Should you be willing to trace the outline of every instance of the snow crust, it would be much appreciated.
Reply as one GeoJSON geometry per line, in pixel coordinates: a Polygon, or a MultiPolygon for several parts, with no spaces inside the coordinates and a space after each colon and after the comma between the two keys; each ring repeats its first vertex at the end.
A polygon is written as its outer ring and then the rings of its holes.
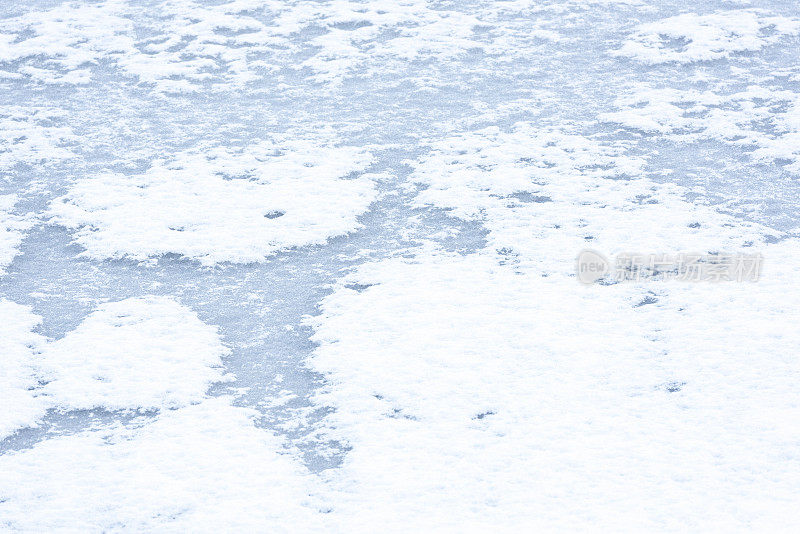
{"type": "Polygon", "coordinates": [[[620,56],[627,56],[644,63],[653,64],[673,62],[682,63],[715,60],[728,57],[734,54],[749,51],[756,51],[789,35],[796,35],[800,30],[800,20],[781,16],[770,16],[765,10],[749,9],[745,10],[733,10],[705,15],[686,13],[654,22],[640,25],[615,53],[620,56]]]}
{"type": "Polygon", "coordinates": [[[170,531],[268,530],[284,532],[319,528],[319,515],[308,492],[308,475],[283,452],[281,440],[253,426],[254,410],[230,406],[230,398],[220,397],[180,409],[164,411],[156,420],[132,428],[112,427],[49,439],[31,449],[0,456],[0,510],[5,528],[22,531],[67,530],[119,532],[131,530],[170,531]]]}
{"type": "Polygon", "coordinates": [[[105,174],[80,180],[71,187],[67,194],[52,203],[50,212],[55,222],[76,229],[75,241],[86,249],[85,256],[98,259],[127,257],[140,260],[169,253],[179,254],[208,265],[224,261],[243,263],[258,261],[282,249],[312,244],[324,244],[329,237],[346,234],[360,227],[356,218],[366,210],[375,197],[375,186],[369,177],[349,175],[368,167],[373,157],[364,149],[316,145],[312,139],[282,143],[266,142],[235,150],[213,147],[202,153],[180,153],[170,160],[156,161],[146,173],[138,175],[105,174]]]}
{"type": "Polygon", "coordinates": [[[73,157],[74,153],[63,145],[75,142],[76,138],[70,127],[59,124],[64,121],[66,113],[53,107],[43,107],[1,106],[0,111],[0,170],[7,171],[16,164],[39,164],[73,157]]]}
{"type": "Polygon", "coordinates": [[[48,382],[40,391],[60,407],[75,409],[175,408],[198,402],[204,398],[208,385],[225,379],[221,358],[231,351],[223,346],[215,328],[204,324],[194,312],[167,297],[146,297],[103,304],[63,338],[48,344],[37,358],[37,366],[48,382]]]}
{"type": "Polygon", "coordinates": [[[231,379],[221,370],[222,358],[231,351],[222,344],[216,329],[203,323],[195,313],[170,298],[152,296],[102,304],[75,329],[59,340],[51,341],[32,331],[41,320],[29,308],[6,300],[2,301],[4,357],[0,364],[7,404],[3,411],[2,438],[21,428],[34,426],[47,409],[72,410],[99,408],[110,410],[172,409],[197,403],[204,399],[210,384],[231,379]]]}
{"type": "Polygon", "coordinates": [[[0,530],[106,532],[333,531],[794,531],[798,498],[798,362],[800,195],[800,74],[796,68],[800,15],[793,2],[749,3],[745,1],[535,0],[468,2],[325,0],[37,0],[0,7],[0,530]],[[584,286],[575,280],[575,256],[587,247],[603,254],[762,253],[762,277],[755,283],[687,283],[651,279],[584,286]]]}
{"type": "Polygon", "coordinates": [[[0,195],[0,275],[4,274],[6,268],[18,253],[18,248],[24,237],[26,232],[31,226],[33,222],[29,217],[21,216],[13,213],[14,207],[18,200],[17,195],[0,195]]]}
{"type": "Polygon", "coordinates": [[[155,20],[140,21],[135,4],[121,0],[109,0],[96,4],[66,3],[48,10],[31,12],[0,22],[1,62],[20,64],[7,75],[45,84],[88,84],[92,79],[91,65],[112,61],[128,75],[160,92],[175,94],[199,93],[207,83],[224,84],[227,88],[241,87],[265,75],[275,75],[278,70],[275,59],[287,60],[306,52],[309,56],[291,68],[314,70],[316,81],[337,84],[358,69],[376,70],[387,62],[421,59],[450,59],[470,49],[481,49],[487,46],[474,38],[473,27],[482,23],[478,17],[459,12],[433,9],[423,0],[410,0],[373,6],[349,0],[273,2],[234,1],[215,5],[207,5],[189,0],[176,0],[166,3],[155,20]],[[303,40],[302,36],[318,32],[324,27],[325,33],[303,40]],[[39,57],[48,58],[44,66],[35,61],[39,57]]]}
{"type": "Polygon", "coordinates": [[[0,363],[0,389],[3,393],[3,407],[0,411],[0,439],[4,438],[20,428],[34,425],[44,412],[46,404],[40,399],[36,398],[32,390],[38,385],[34,372],[35,360],[34,356],[36,348],[44,342],[44,338],[31,332],[40,319],[27,307],[2,299],[0,305],[0,352],[2,356],[0,363]]]}
{"type": "Polygon", "coordinates": [[[800,100],[797,93],[763,83],[759,85],[751,85],[740,91],[701,91],[690,89],[655,88],[644,85],[636,85],[615,101],[618,110],[601,114],[600,119],[645,134],[654,134],[683,143],[704,140],[722,141],[731,145],[748,147],[751,160],[759,163],[772,164],[781,163],[789,172],[800,172],[800,151],[797,144],[800,134],[800,100]]]}
{"type": "Polygon", "coordinates": [[[329,380],[316,402],[336,408],[327,418],[331,435],[353,447],[331,484],[340,489],[336,518],[357,516],[376,528],[388,519],[410,521],[414,527],[454,528],[460,524],[563,529],[628,527],[659,530],[704,529],[756,523],[780,530],[790,528],[797,478],[786,466],[798,428],[793,413],[800,400],[794,386],[800,371],[792,355],[798,340],[788,326],[798,319],[797,263],[791,259],[796,239],[770,245],[764,239],[775,232],[684,200],[685,189],[640,178],[625,179],[639,170],[643,161],[624,152],[624,145],[610,145],[582,136],[517,124],[507,133],[495,127],[442,140],[418,164],[411,178],[426,185],[417,201],[451,209],[455,216],[480,220],[489,231],[487,249],[468,256],[449,255],[424,247],[411,259],[394,259],[363,265],[322,302],[322,314],[311,320],[319,346],[309,363],[329,380]],[[574,278],[574,253],[589,244],[603,251],[748,250],[755,242],[771,261],[755,292],[751,284],[626,283],[583,287],[574,278]],[[774,496],[768,502],[758,499],[763,490],[774,496]],[[691,498],[706,487],[701,500],[691,498]]]}
{"type": "Polygon", "coordinates": [[[455,216],[481,221],[487,229],[490,247],[525,268],[534,265],[545,272],[572,272],[576,252],[587,247],[605,251],[609,254],[648,250],[671,252],[705,249],[710,245],[732,251],[744,250],[775,232],[755,224],[742,222],[720,215],[716,210],[684,201],[687,189],[671,184],[661,184],[641,175],[647,159],[632,153],[631,145],[624,142],[606,142],[579,134],[555,130],[547,131],[526,123],[517,123],[507,133],[495,127],[457,135],[432,143],[432,151],[417,164],[411,179],[427,187],[417,198],[417,203],[450,209],[455,216]]]}
{"type": "Polygon", "coordinates": [[[353,447],[332,483],[341,490],[334,517],[357,517],[370,528],[401,521],[407,526],[447,530],[465,524],[512,530],[516,527],[566,529],[626,527],[664,531],[723,528],[755,523],[784,531],[792,525],[797,479],[785,462],[794,454],[798,368],[791,353],[798,340],[785,327],[796,318],[800,295],[788,282],[798,271],[774,265],[757,296],[747,286],[653,287],[601,286],[583,287],[562,273],[547,276],[524,276],[485,253],[464,257],[436,254],[409,260],[389,260],[364,266],[323,302],[323,314],[313,321],[320,346],[310,363],[330,382],[317,401],[336,408],[327,421],[333,435],[353,447]],[[651,290],[656,304],[634,306],[651,290]],[[355,284],[368,287],[361,292],[347,288],[355,284]],[[768,502],[759,497],[766,490],[772,497],[768,502]]]}

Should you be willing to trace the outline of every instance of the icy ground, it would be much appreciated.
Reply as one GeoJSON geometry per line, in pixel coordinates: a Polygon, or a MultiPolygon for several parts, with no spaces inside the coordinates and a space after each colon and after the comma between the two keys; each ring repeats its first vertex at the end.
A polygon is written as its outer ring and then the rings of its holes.
{"type": "Polygon", "coordinates": [[[350,0],[27,0],[0,4],[0,530],[29,532],[438,531],[794,531],[800,498],[800,9],[796,0],[512,0],[500,1],[350,0]],[[756,283],[685,283],[655,280],[582,286],[575,279],[575,256],[586,246],[606,253],[761,252],[763,275],[756,283]]]}

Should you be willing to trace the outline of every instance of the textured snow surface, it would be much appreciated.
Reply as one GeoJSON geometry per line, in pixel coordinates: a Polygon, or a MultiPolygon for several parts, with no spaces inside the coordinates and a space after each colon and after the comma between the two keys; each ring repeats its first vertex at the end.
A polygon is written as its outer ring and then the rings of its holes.
{"type": "Polygon", "coordinates": [[[707,91],[660,89],[644,86],[636,86],[627,94],[617,99],[615,106],[620,110],[600,115],[602,120],[621,125],[631,130],[648,134],[658,133],[665,137],[680,141],[705,140],[718,140],[729,144],[748,147],[749,157],[755,161],[767,164],[781,164],[792,172],[800,171],[800,149],[797,144],[800,137],[800,101],[797,93],[761,85],[751,85],[743,90],[726,93],[707,91]]]}
{"type": "Polygon", "coordinates": [[[643,161],[587,138],[515,124],[507,133],[493,128],[441,140],[416,167],[411,178],[428,186],[416,200],[447,208],[460,217],[481,219],[488,232],[489,250],[464,257],[420,250],[414,259],[394,259],[364,265],[322,302],[322,314],[312,320],[319,346],[310,364],[329,379],[315,401],[338,409],[326,418],[334,438],[348,441],[352,447],[333,483],[346,495],[339,508],[377,528],[388,518],[411,521],[415,527],[455,528],[463,523],[512,529],[519,524],[542,527],[613,529],[622,523],[636,529],[701,530],[755,524],[790,530],[798,480],[784,463],[796,450],[799,367],[793,354],[799,338],[787,326],[800,318],[799,266],[791,257],[797,241],[766,244],[769,230],[682,200],[681,187],[624,177],[640,170],[643,161]],[[612,253],[634,250],[750,250],[755,244],[772,263],[758,284],[636,283],[582,287],[573,280],[574,252],[587,244],[612,253]],[[714,492],[694,500],[697,487],[714,487],[714,492]],[[758,499],[762,490],[771,493],[769,502],[758,499]]]}
{"type": "Polygon", "coordinates": [[[796,502],[797,478],[784,462],[796,454],[799,369],[792,354],[798,338],[786,334],[784,321],[799,319],[800,293],[790,283],[798,268],[774,271],[763,280],[763,293],[754,297],[747,287],[659,290],[656,304],[635,307],[643,289],[614,286],[582,287],[563,275],[529,278],[485,255],[457,257],[439,254],[416,260],[390,260],[365,266],[346,281],[370,286],[361,293],[343,286],[323,301],[323,314],[315,320],[315,339],[322,343],[311,362],[328,376],[330,385],[317,396],[319,402],[338,407],[328,418],[333,433],[353,446],[334,481],[343,491],[339,512],[358,517],[374,529],[388,519],[414,527],[456,528],[460,524],[545,527],[610,529],[621,523],[637,530],[702,530],[756,524],[789,531],[796,502]],[[773,305],[781,299],[792,317],[773,305]],[[696,499],[699,486],[710,490],[696,499]]]}
{"type": "Polygon", "coordinates": [[[713,60],[729,56],[730,54],[758,50],[778,40],[784,35],[796,34],[800,29],[800,20],[793,18],[769,16],[762,10],[733,10],[705,15],[688,13],[641,25],[616,53],[622,56],[628,56],[645,63],[690,62],[713,60]]]}
{"type": "Polygon", "coordinates": [[[800,333],[800,9],[796,1],[571,0],[447,1],[417,0],[35,0],[0,3],[0,532],[247,532],[794,531],[800,498],[800,333]],[[694,283],[654,279],[581,285],[575,278],[576,255],[587,247],[602,254],[761,253],[764,268],[758,282],[694,283]]]}
{"type": "Polygon", "coordinates": [[[4,273],[6,268],[16,255],[25,232],[31,225],[31,221],[26,218],[13,214],[14,206],[18,200],[15,195],[0,195],[0,276],[4,273]]]}
{"type": "Polygon", "coordinates": [[[180,254],[209,264],[222,261],[252,262],[283,248],[323,243],[330,237],[347,233],[359,227],[356,217],[367,209],[376,194],[369,178],[347,177],[351,173],[361,170],[371,162],[370,155],[359,150],[318,147],[312,142],[301,142],[289,147],[268,143],[233,152],[214,147],[201,154],[180,154],[173,161],[157,162],[143,175],[106,174],[85,179],[72,186],[66,196],[55,200],[50,211],[56,222],[78,229],[76,241],[87,249],[87,255],[95,258],[127,256],[138,259],[170,253],[180,254]]]}
{"type": "Polygon", "coordinates": [[[0,303],[0,347],[3,357],[0,373],[0,385],[2,386],[3,408],[0,412],[0,439],[10,435],[19,428],[34,425],[45,410],[46,404],[35,396],[31,390],[37,385],[34,368],[34,354],[36,347],[45,340],[31,331],[41,319],[31,313],[29,308],[3,299],[0,303]]]}
{"type": "Polygon", "coordinates": [[[4,393],[10,397],[10,409],[4,412],[3,437],[20,427],[33,426],[45,409],[55,407],[65,410],[97,408],[124,409],[174,408],[202,401],[210,384],[229,379],[221,370],[221,358],[230,352],[221,343],[216,329],[204,324],[187,308],[166,297],[145,297],[103,304],[76,328],[61,339],[51,342],[31,331],[41,320],[26,307],[4,300],[2,308],[6,360],[3,366],[4,393]]]}
{"type": "Polygon", "coordinates": [[[6,529],[26,531],[45,531],[60,530],[83,531],[158,530],[165,531],[273,530],[283,532],[312,529],[320,521],[308,495],[308,476],[292,458],[282,453],[281,441],[251,425],[252,409],[231,407],[229,398],[221,397],[179,410],[165,412],[152,422],[139,422],[131,428],[112,427],[50,439],[29,450],[0,457],[0,482],[5,500],[0,505],[6,529]]]}
{"type": "Polygon", "coordinates": [[[0,110],[0,169],[7,172],[10,167],[22,163],[39,163],[71,157],[72,153],[62,145],[77,140],[69,127],[58,125],[66,118],[64,112],[55,108],[39,107],[5,106],[0,110]]]}
{"type": "Polygon", "coordinates": [[[521,123],[513,126],[510,133],[491,128],[434,142],[432,151],[419,162],[411,176],[412,180],[428,186],[417,198],[417,202],[450,209],[455,216],[483,220],[492,248],[526,266],[533,261],[546,273],[555,270],[567,275],[574,268],[575,251],[588,246],[614,254],[624,252],[650,250],[706,250],[709,245],[733,252],[749,248],[769,230],[750,223],[739,223],[703,206],[684,202],[685,190],[673,184],[659,184],[645,178],[631,179],[642,172],[646,160],[625,153],[626,142],[604,144],[584,136],[545,130],[521,123]]]}
{"type": "Polygon", "coordinates": [[[175,408],[202,400],[209,384],[222,380],[221,357],[230,352],[220,342],[216,329],[201,322],[194,313],[170,299],[161,296],[120,301],[102,305],[76,328],[61,339],[47,345],[37,359],[37,364],[48,381],[42,389],[43,394],[52,398],[57,405],[76,409],[100,407],[111,409],[136,408],[175,408]]]}

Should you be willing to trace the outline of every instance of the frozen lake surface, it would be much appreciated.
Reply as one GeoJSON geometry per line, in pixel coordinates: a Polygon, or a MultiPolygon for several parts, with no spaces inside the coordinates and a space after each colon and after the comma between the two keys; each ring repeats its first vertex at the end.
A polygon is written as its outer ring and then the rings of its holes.
{"type": "Polygon", "coordinates": [[[205,0],[49,0],[0,4],[0,529],[14,531],[297,531],[522,529],[791,530],[800,493],[800,367],[797,326],[800,315],[800,8],[795,1],[509,0],[505,1],[205,0]],[[575,257],[586,247],[607,254],[761,254],[764,267],[758,282],[683,282],[656,278],[582,285],[575,278],[575,257]]]}

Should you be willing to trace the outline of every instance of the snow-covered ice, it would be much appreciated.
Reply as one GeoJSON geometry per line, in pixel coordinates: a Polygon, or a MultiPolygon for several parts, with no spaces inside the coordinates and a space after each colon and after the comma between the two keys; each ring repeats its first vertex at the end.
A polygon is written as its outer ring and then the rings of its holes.
{"type": "Polygon", "coordinates": [[[37,384],[34,368],[34,354],[36,349],[44,340],[41,336],[32,332],[33,327],[39,322],[40,318],[31,313],[29,308],[2,299],[0,306],[2,336],[0,340],[3,357],[0,379],[3,397],[3,409],[0,413],[0,439],[4,438],[20,428],[34,425],[44,413],[47,406],[43,400],[36,398],[32,391],[37,384]]]}
{"type": "Polygon", "coordinates": [[[798,269],[767,275],[765,293],[754,298],[748,288],[659,290],[650,305],[638,306],[647,288],[603,287],[584,288],[561,274],[530,278],[482,253],[465,257],[436,254],[413,260],[394,259],[364,266],[346,282],[368,287],[359,293],[343,285],[323,301],[323,314],[315,320],[318,348],[311,363],[330,380],[316,401],[338,408],[327,417],[332,434],[352,445],[339,471],[330,475],[340,494],[339,512],[377,529],[388,520],[414,528],[452,529],[461,524],[512,531],[517,527],[607,530],[623,525],[635,530],[725,530],[752,523],[781,531],[792,530],[797,480],[788,463],[796,454],[798,392],[795,386],[800,374],[792,355],[797,338],[785,335],[786,312],[773,304],[779,299],[794,321],[799,320],[800,292],[786,287],[798,269]]]}
{"type": "Polygon", "coordinates": [[[349,176],[369,165],[372,156],[357,149],[321,147],[309,141],[291,145],[267,143],[233,152],[214,147],[197,154],[178,154],[173,161],[155,162],[144,175],[105,174],[84,179],[72,186],[65,197],[55,199],[49,211],[54,221],[78,230],[76,240],[94,258],[129,256],[138,259],[172,253],[199,260],[203,263],[257,261],[284,248],[325,242],[327,238],[347,233],[358,228],[357,216],[366,211],[375,194],[370,178],[349,176]]]}
{"type": "Polygon", "coordinates": [[[424,0],[37,0],[0,3],[0,531],[122,532],[626,531],[794,531],[800,496],[800,364],[798,358],[800,310],[800,10],[796,1],[482,0],[455,2],[424,0]],[[690,282],[653,277],[579,284],[575,259],[584,248],[603,254],[757,254],[764,260],[758,281],[690,282]]]}
{"type": "Polygon", "coordinates": [[[215,328],[204,324],[191,311],[164,297],[148,297],[102,304],[75,329],[62,338],[46,345],[36,359],[36,364],[46,384],[41,391],[56,405],[63,408],[82,409],[100,407],[111,409],[140,408],[177,408],[201,401],[209,385],[224,379],[221,357],[230,352],[221,343],[215,328]]]}
{"type": "Polygon", "coordinates": [[[783,36],[795,34],[800,31],[800,19],[769,15],[762,10],[744,9],[700,15],[695,13],[686,13],[650,23],[640,25],[629,39],[625,40],[622,47],[615,51],[619,56],[627,56],[646,63],[709,61],[726,57],[732,54],[757,50],[777,41],[783,36]]]}
{"type": "Polygon", "coordinates": [[[7,455],[0,458],[0,481],[4,489],[3,518],[5,527],[25,531],[70,530],[74,531],[127,530],[189,531],[242,530],[309,531],[320,526],[321,516],[309,494],[311,476],[288,455],[282,453],[281,440],[251,425],[253,409],[232,407],[228,398],[218,397],[180,410],[166,411],[151,422],[138,421],[127,428],[112,427],[52,438],[19,455],[7,455]]]}

